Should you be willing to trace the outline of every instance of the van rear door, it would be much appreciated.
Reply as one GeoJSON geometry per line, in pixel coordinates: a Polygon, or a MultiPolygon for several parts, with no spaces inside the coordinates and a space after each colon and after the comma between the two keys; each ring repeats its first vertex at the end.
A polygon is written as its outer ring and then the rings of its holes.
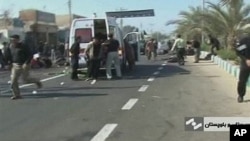
{"type": "Polygon", "coordinates": [[[81,37],[80,48],[80,54],[83,54],[86,48],[88,43],[91,42],[93,36],[92,33],[92,28],[79,28],[75,30],[75,37],[81,37]]]}

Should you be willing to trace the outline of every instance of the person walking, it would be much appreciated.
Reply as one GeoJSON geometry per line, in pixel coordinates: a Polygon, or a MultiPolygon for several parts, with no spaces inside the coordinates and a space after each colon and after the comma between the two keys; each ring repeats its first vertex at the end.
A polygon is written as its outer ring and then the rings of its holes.
{"type": "Polygon", "coordinates": [[[111,69],[112,63],[114,60],[114,64],[116,71],[117,78],[120,79],[122,78],[120,62],[119,56],[118,52],[120,44],[119,45],[119,41],[113,38],[113,34],[112,33],[108,35],[109,39],[102,45],[107,46],[107,55],[108,53],[107,57],[106,66],[106,71],[107,79],[112,79],[112,74],[111,69]]]}
{"type": "Polygon", "coordinates": [[[174,43],[171,50],[173,52],[176,48],[177,52],[177,56],[179,65],[184,65],[185,63],[185,43],[183,39],[182,40],[181,35],[177,35],[177,38],[174,43]]]}
{"type": "Polygon", "coordinates": [[[218,39],[214,37],[210,34],[207,36],[209,37],[209,41],[211,46],[211,55],[216,55],[215,49],[218,51],[220,48],[220,43],[218,39]]]}
{"type": "Polygon", "coordinates": [[[11,37],[11,46],[8,56],[10,56],[12,65],[11,74],[11,85],[13,96],[10,98],[13,100],[17,99],[21,99],[22,97],[20,94],[19,84],[18,81],[20,76],[22,76],[24,82],[27,83],[35,83],[39,89],[40,88],[42,87],[42,84],[39,79],[30,77],[29,73],[30,71],[30,63],[33,56],[32,52],[31,54],[31,49],[26,45],[21,42],[20,41],[20,36],[18,35],[14,35],[12,36],[11,37]]]}
{"type": "Polygon", "coordinates": [[[151,60],[152,55],[154,52],[155,48],[154,39],[153,38],[151,39],[147,42],[146,47],[147,56],[148,60],[151,60]]]}
{"type": "Polygon", "coordinates": [[[237,55],[241,58],[240,67],[239,79],[238,81],[237,88],[238,96],[237,100],[240,104],[241,103],[244,101],[244,97],[246,93],[247,82],[250,75],[250,35],[248,35],[239,40],[239,41],[236,46],[236,51],[237,55]]]}
{"type": "Polygon", "coordinates": [[[154,49],[153,51],[154,59],[155,60],[157,56],[158,45],[158,41],[155,39],[153,39],[154,49]]]}
{"type": "Polygon", "coordinates": [[[194,63],[199,63],[200,55],[200,50],[201,46],[200,48],[200,42],[196,39],[195,38],[192,42],[192,45],[194,49],[194,63]]]}
{"type": "Polygon", "coordinates": [[[87,54],[89,58],[87,74],[88,76],[87,80],[91,79],[92,77],[93,79],[92,81],[91,84],[95,84],[98,78],[100,66],[100,62],[102,57],[102,51],[101,42],[99,37],[94,37],[93,41],[88,45],[85,51],[85,54],[87,54]]]}
{"type": "Polygon", "coordinates": [[[79,80],[78,76],[79,60],[80,47],[81,37],[76,37],[75,40],[74,44],[72,45],[70,49],[71,55],[71,64],[72,70],[71,79],[74,80],[79,80]]]}
{"type": "Polygon", "coordinates": [[[4,55],[2,51],[2,49],[0,49],[0,61],[1,69],[5,69],[5,60],[4,55]]]}

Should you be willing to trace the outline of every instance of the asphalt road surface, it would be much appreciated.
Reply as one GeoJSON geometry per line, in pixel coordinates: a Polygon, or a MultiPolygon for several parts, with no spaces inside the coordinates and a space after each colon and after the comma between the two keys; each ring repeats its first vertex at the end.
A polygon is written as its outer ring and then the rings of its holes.
{"type": "MultiPolygon", "coordinates": [[[[187,65],[181,67],[175,64],[166,63],[163,59],[159,59],[156,61],[146,61],[144,58],[137,66],[135,72],[125,73],[123,80],[106,80],[102,78],[93,85],[86,81],[71,81],[68,75],[46,75],[47,72],[43,71],[34,72],[33,75],[38,76],[43,80],[44,88],[37,90],[34,85],[21,85],[24,99],[14,101],[10,100],[9,84],[7,84],[9,74],[0,74],[0,80],[2,92],[0,96],[0,141],[106,141],[183,141],[209,141],[213,140],[224,141],[229,141],[229,132],[191,132],[185,131],[184,122],[185,117],[222,116],[250,116],[249,111],[249,103],[237,104],[236,99],[235,86],[236,80],[218,67],[208,61],[202,61],[198,64],[192,63],[192,59],[188,59],[187,65]]],[[[56,73],[63,70],[52,70],[56,73]]]]}

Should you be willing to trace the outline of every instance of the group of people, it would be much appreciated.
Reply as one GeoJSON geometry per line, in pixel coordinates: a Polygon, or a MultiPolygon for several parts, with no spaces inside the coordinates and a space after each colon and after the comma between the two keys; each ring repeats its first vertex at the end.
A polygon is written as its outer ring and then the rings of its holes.
{"type": "MultiPolygon", "coordinates": [[[[114,39],[113,34],[109,34],[108,36],[108,40],[104,41],[101,37],[97,35],[94,37],[92,42],[90,42],[85,50],[85,59],[87,63],[87,81],[92,80],[91,84],[93,84],[97,81],[99,74],[101,65],[105,64],[106,68],[106,75],[108,80],[112,79],[113,78],[111,70],[111,68],[114,61],[114,66],[116,70],[117,79],[121,79],[122,77],[120,63],[119,55],[118,53],[120,46],[120,44],[118,40],[114,39]]],[[[71,47],[70,49],[71,55],[72,73],[71,78],[73,80],[79,80],[78,76],[79,60],[80,47],[81,37],[76,37],[75,42],[71,47]]]]}

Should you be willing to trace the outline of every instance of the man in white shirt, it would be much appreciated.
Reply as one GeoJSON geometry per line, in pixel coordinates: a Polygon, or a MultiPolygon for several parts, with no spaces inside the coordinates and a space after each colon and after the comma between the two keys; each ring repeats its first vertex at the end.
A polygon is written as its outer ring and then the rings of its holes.
{"type": "Polygon", "coordinates": [[[184,57],[185,55],[185,43],[183,39],[182,40],[181,35],[177,35],[177,39],[175,41],[171,50],[172,51],[174,51],[176,48],[177,54],[177,56],[179,65],[184,65],[185,63],[184,57]]]}

